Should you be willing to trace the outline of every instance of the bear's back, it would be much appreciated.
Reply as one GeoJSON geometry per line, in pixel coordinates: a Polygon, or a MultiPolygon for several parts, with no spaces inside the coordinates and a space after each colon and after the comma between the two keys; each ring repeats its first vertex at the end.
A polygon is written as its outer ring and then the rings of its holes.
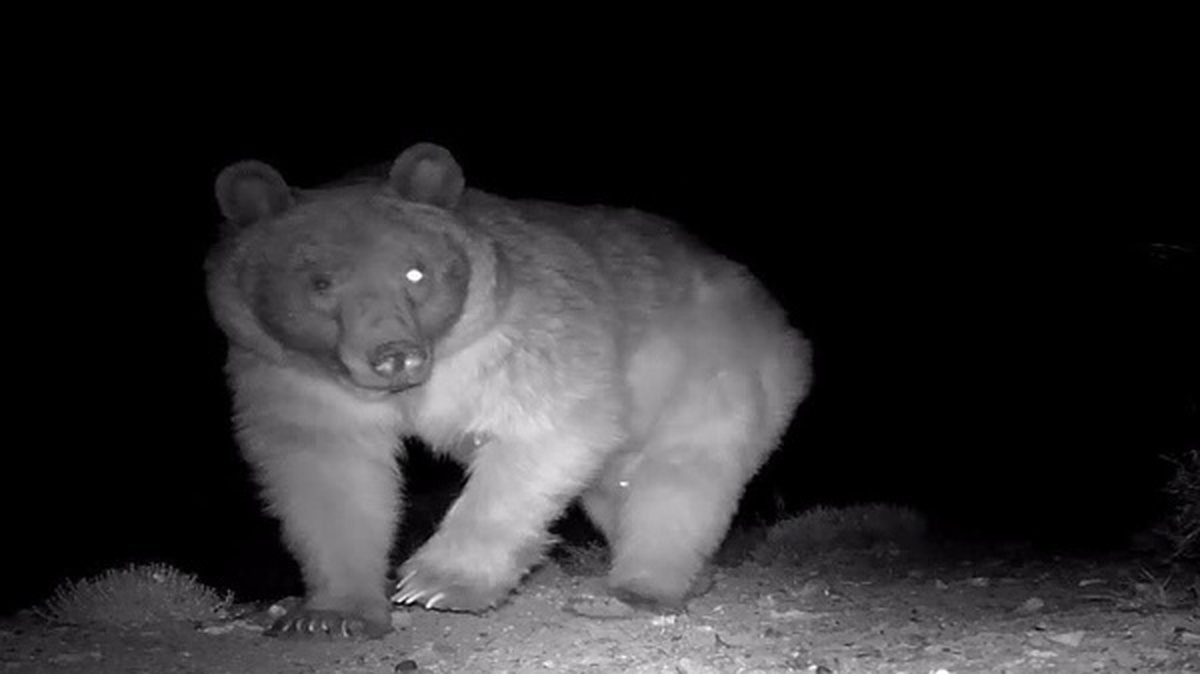
{"type": "Polygon", "coordinates": [[[566,270],[577,279],[586,282],[589,275],[607,292],[626,325],[639,325],[667,309],[684,304],[701,279],[720,276],[736,265],[711,253],[673,222],[635,209],[621,209],[604,206],[577,206],[534,200],[509,200],[469,189],[463,210],[470,221],[477,223],[514,258],[534,267],[570,267],[566,270]]]}

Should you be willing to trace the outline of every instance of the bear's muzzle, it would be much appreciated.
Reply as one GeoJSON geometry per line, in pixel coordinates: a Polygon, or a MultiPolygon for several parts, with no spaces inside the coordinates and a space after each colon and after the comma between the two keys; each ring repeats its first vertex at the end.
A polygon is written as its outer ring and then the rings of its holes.
{"type": "Polygon", "coordinates": [[[371,351],[368,357],[368,364],[372,372],[376,375],[392,389],[398,390],[418,385],[425,382],[429,375],[432,360],[427,349],[418,344],[406,341],[393,341],[379,345],[371,351]]]}

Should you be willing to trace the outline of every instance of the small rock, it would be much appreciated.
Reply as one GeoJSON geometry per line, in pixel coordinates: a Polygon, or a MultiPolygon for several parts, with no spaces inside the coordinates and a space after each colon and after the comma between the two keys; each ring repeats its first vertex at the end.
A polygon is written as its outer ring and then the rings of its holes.
{"type": "Polygon", "coordinates": [[[702,663],[695,662],[688,658],[682,658],[676,664],[676,671],[682,674],[719,674],[718,670],[702,663]]]}
{"type": "Polygon", "coordinates": [[[1200,634],[1183,629],[1177,631],[1177,636],[1179,643],[1186,645],[1200,645],[1200,634]]]}
{"type": "Polygon", "coordinates": [[[1040,611],[1045,607],[1045,602],[1039,598],[1033,597],[1028,599],[1017,609],[1018,613],[1027,614],[1035,613],[1040,611]]]}
{"type": "Polygon", "coordinates": [[[1072,647],[1078,647],[1082,641],[1085,631],[1074,631],[1070,632],[1047,636],[1047,639],[1056,643],[1072,647]]]}
{"type": "Polygon", "coordinates": [[[805,599],[810,599],[815,597],[828,595],[830,590],[830,586],[828,582],[821,580],[810,580],[801,587],[798,592],[799,597],[805,599]]]}

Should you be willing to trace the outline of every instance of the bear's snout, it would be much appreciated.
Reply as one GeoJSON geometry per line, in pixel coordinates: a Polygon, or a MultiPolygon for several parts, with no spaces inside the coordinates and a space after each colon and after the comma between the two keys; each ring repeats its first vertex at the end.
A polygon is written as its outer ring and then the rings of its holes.
{"type": "Polygon", "coordinates": [[[394,388],[407,388],[424,382],[428,377],[431,361],[427,350],[418,344],[405,341],[392,341],[380,345],[370,352],[368,362],[372,372],[388,382],[394,388]]]}

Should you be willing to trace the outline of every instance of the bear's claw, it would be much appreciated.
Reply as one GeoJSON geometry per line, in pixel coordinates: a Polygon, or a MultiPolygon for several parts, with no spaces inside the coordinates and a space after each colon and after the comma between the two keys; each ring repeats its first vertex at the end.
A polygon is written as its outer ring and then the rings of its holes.
{"type": "Polygon", "coordinates": [[[405,574],[397,584],[396,590],[391,599],[394,604],[421,604],[425,609],[462,612],[479,612],[494,606],[505,593],[499,590],[474,587],[467,581],[455,580],[438,573],[415,569],[405,574]]]}

